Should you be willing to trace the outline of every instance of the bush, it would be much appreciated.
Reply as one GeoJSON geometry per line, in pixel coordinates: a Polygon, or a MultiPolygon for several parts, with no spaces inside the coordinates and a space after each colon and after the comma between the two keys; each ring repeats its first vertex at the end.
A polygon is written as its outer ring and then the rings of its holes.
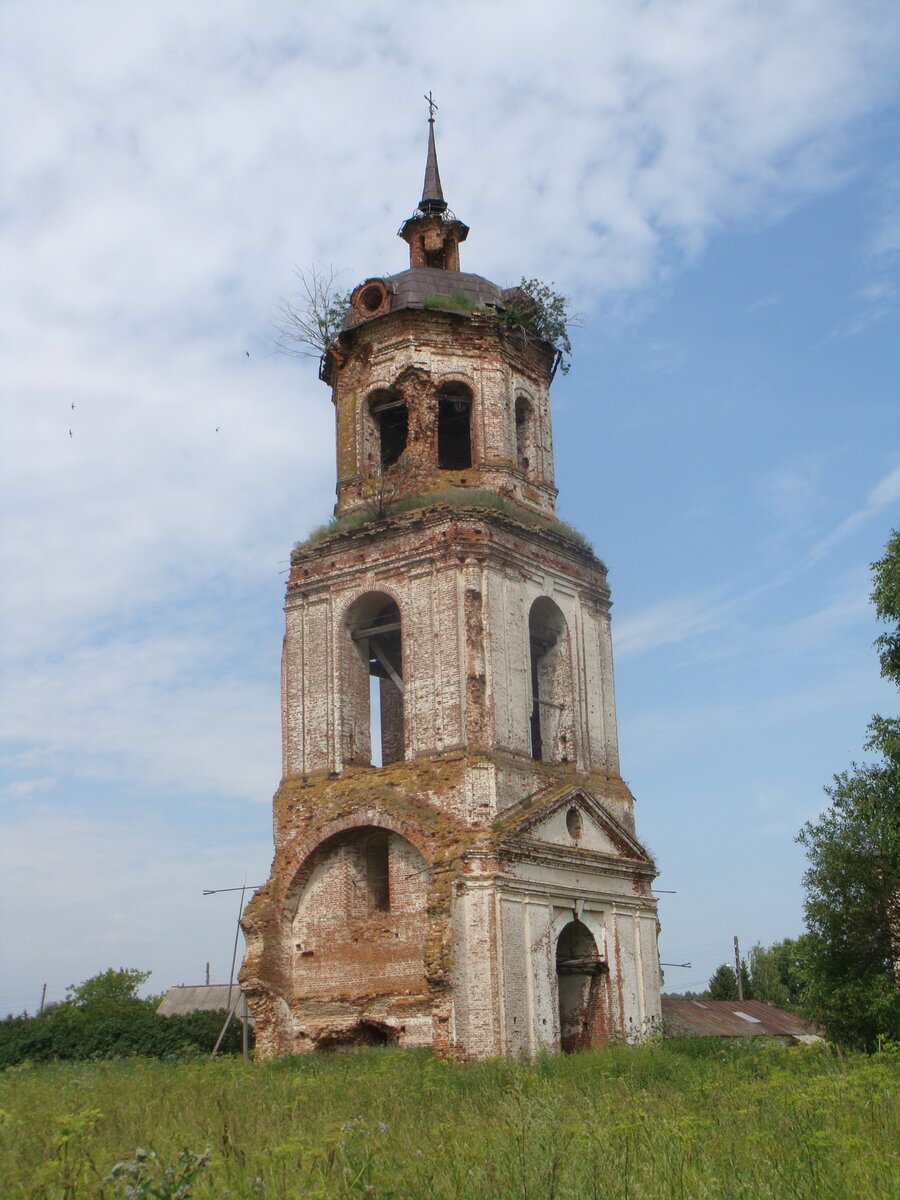
{"type": "MultiPolygon", "coordinates": [[[[0,1070],[27,1061],[119,1059],[135,1055],[162,1059],[184,1057],[211,1052],[225,1019],[225,1011],[206,1011],[168,1017],[159,1016],[143,1000],[102,1002],[83,1008],[62,1004],[37,1017],[8,1017],[0,1023],[0,1070]]],[[[241,1023],[232,1019],[220,1049],[226,1053],[239,1053],[241,1049],[241,1023]]]]}

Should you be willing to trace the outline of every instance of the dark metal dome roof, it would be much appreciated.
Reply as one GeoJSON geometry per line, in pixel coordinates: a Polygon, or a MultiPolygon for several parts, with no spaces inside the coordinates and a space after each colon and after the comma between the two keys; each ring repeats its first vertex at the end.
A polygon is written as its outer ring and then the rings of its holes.
{"type": "Polygon", "coordinates": [[[474,274],[427,267],[418,267],[407,270],[386,278],[385,282],[393,293],[391,310],[423,307],[425,300],[434,297],[452,297],[461,296],[478,305],[503,305],[502,291],[499,287],[485,278],[474,274]]]}

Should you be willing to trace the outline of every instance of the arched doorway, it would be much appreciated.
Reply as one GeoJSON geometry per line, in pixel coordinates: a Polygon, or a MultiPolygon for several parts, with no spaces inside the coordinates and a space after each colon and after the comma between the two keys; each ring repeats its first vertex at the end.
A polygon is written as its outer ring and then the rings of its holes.
{"type": "Polygon", "coordinates": [[[608,965],[601,959],[595,939],[585,924],[575,918],[564,927],[557,942],[556,965],[559,1004],[560,1044],[563,1052],[571,1052],[588,1047],[602,1040],[603,1022],[604,976],[608,975],[608,965]]]}

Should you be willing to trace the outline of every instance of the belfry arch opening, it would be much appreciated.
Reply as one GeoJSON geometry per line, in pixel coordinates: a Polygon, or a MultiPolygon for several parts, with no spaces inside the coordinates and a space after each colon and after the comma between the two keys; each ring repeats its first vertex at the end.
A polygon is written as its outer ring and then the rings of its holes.
{"type": "Polygon", "coordinates": [[[408,411],[402,395],[399,391],[384,389],[380,389],[371,394],[368,400],[368,407],[375,433],[376,444],[374,457],[380,473],[386,471],[396,463],[406,448],[408,437],[408,411]]]}
{"type": "Polygon", "coordinates": [[[438,392],[438,469],[457,470],[467,469],[472,466],[471,423],[472,393],[464,383],[451,382],[444,385],[438,392]]]}
{"type": "Polygon", "coordinates": [[[595,1044],[602,1039],[604,1020],[603,1006],[604,994],[603,977],[608,974],[608,966],[601,957],[595,940],[587,925],[575,918],[565,926],[559,936],[556,952],[556,970],[558,990],[560,1047],[564,1052],[573,1052],[595,1044]]]}
{"type": "Polygon", "coordinates": [[[347,629],[350,641],[345,682],[345,736],[344,761],[364,765],[387,765],[405,758],[405,729],[402,639],[400,611],[395,601],[384,593],[372,592],[360,597],[350,608],[347,618],[347,629]]]}
{"type": "Polygon", "coordinates": [[[530,675],[531,680],[530,751],[533,759],[548,762],[567,761],[575,756],[572,742],[572,686],[568,631],[565,619],[559,607],[547,597],[540,597],[532,605],[529,616],[530,675]]]}

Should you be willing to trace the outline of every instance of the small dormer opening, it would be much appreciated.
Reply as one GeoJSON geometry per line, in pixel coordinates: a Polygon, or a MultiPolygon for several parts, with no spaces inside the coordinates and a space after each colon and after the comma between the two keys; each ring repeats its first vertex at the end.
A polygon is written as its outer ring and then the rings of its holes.
{"type": "Polygon", "coordinates": [[[452,382],[443,386],[438,394],[438,465],[440,469],[462,470],[472,466],[471,440],[471,419],[472,397],[470,390],[464,384],[452,382]]]}
{"type": "Polygon", "coordinates": [[[369,409],[377,434],[377,461],[382,472],[388,469],[396,463],[406,448],[408,436],[408,413],[402,395],[396,391],[378,390],[369,399],[369,409]]]}
{"type": "Polygon", "coordinates": [[[369,313],[374,313],[382,306],[385,296],[385,289],[374,284],[365,287],[359,298],[360,307],[369,313]]]}

